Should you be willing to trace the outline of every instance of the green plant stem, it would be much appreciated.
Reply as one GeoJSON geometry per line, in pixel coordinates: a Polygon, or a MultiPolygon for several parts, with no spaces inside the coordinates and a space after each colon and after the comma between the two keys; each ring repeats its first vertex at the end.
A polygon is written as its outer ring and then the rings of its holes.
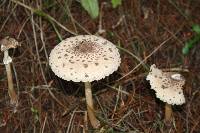
{"type": "Polygon", "coordinates": [[[91,84],[90,82],[84,82],[85,86],[85,94],[86,100],[87,108],[89,119],[93,128],[98,128],[100,125],[99,119],[98,121],[94,113],[93,101],[92,97],[91,84]]]}

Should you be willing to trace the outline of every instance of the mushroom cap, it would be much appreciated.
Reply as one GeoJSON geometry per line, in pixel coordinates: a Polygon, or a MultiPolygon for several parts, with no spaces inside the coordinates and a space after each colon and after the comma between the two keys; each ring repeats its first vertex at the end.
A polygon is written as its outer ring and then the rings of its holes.
{"type": "Polygon", "coordinates": [[[19,42],[13,38],[12,38],[8,36],[6,37],[0,41],[1,47],[1,51],[5,51],[11,48],[16,48],[17,46],[21,46],[19,42]]]}
{"type": "Polygon", "coordinates": [[[118,69],[119,66],[121,62],[121,60],[119,52],[115,45],[109,41],[101,37],[99,37],[92,35],[79,35],[77,36],[68,38],[62,41],[51,51],[49,59],[49,63],[53,72],[59,77],[65,80],[69,81],[71,80],[75,82],[91,82],[95,80],[99,80],[111,74],[118,69]]]}
{"type": "Polygon", "coordinates": [[[185,79],[184,78],[181,74],[170,72],[162,72],[160,69],[156,68],[155,64],[150,67],[150,71],[146,79],[150,81],[151,89],[155,90],[156,94],[156,97],[163,101],[163,102],[167,102],[167,103],[172,105],[177,104],[175,105],[180,105],[184,103],[185,103],[185,99],[182,88],[185,83],[185,79]]]}
{"type": "Polygon", "coordinates": [[[16,48],[17,46],[21,46],[19,42],[13,38],[12,38],[8,36],[6,37],[0,41],[1,49],[2,53],[3,51],[4,53],[3,63],[6,65],[12,62],[12,59],[9,55],[8,50],[12,48],[16,48]]]}

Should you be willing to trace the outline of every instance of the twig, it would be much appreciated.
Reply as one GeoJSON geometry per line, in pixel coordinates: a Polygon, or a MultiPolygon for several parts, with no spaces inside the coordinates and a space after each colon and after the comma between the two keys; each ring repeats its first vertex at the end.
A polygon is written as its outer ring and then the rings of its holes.
{"type": "Polygon", "coordinates": [[[103,7],[106,3],[107,2],[102,2],[101,4],[99,18],[99,22],[97,34],[101,34],[105,32],[105,29],[102,28],[102,18],[103,14],[102,16],[103,12],[103,7]]]}
{"type": "Polygon", "coordinates": [[[167,72],[189,72],[189,70],[188,69],[180,68],[165,68],[167,69],[162,69],[162,71],[167,72]]]}
{"type": "Polygon", "coordinates": [[[184,13],[183,12],[176,4],[175,1],[169,0],[168,1],[169,3],[176,8],[181,15],[186,19],[188,20],[188,16],[184,13]]]}
{"type": "Polygon", "coordinates": [[[89,35],[91,35],[91,33],[84,27],[76,20],[74,18],[74,21],[77,25],[78,26],[89,35]]]}
{"type": "Polygon", "coordinates": [[[21,6],[27,9],[33,13],[31,14],[36,14],[37,15],[45,18],[52,24],[51,22],[54,22],[55,23],[60,27],[66,31],[74,35],[76,35],[78,34],[68,29],[63,25],[56,20],[56,19],[40,10],[32,8],[26,5],[25,4],[15,0],[10,0],[15,3],[16,3],[21,6]]]}
{"type": "Polygon", "coordinates": [[[48,63],[48,58],[49,60],[48,55],[46,48],[45,41],[44,40],[44,36],[42,28],[42,19],[40,17],[39,21],[40,29],[40,38],[43,46],[42,47],[44,50],[45,56],[48,63]]]}
{"type": "Polygon", "coordinates": [[[33,32],[34,40],[36,52],[37,57],[39,64],[42,76],[45,83],[46,85],[47,83],[47,81],[45,76],[44,73],[41,62],[39,53],[38,48],[37,38],[35,28],[35,22],[32,14],[31,19],[32,24],[31,22],[32,25],[32,28],[33,32]]]}
{"type": "Polygon", "coordinates": [[[87,111],[85,111],[84,116],[84,122],[83,129],[83,133],[88,133],[88,121],[87,117],[88,119],[87,111]]]}
{"type": "Polygon", "coordinates": [[[17,92],[19,95],[19,90],[20,90],[18,77],[16,69],[14,63],[12,63],[13,73],[14,71],[14,75],[16,82],[17,88],[17,92]]]}
{"type": "MultiPolygon", "coordinates": [[[[17,36],[17,38],[18,40],[20,36],[22,31],[23,31],[24,28],[27,22],[29,21],[30,17],[28,17],[21,26],[20,30],[17,36]]],[[[27,36],[27,35],[26,34],[26,36],[27,36]]]]}
{"type": "Polygon", "coordinates": [[[144,59],[130,71],[119,79],[116,81],[119,81],[131,74],[133,72],[142,64],[156,52],[167,42],[173,38],[171,37],[170,37],[163,42],[156,48],[144,59]]]}
{"type": "Polygon", "coordinates": [[[69,132],[70,130],[70,126],[71,128],[72,121],[74,117],[75,111],[77,110],[74,110],[71,116],[68,126],[66,133],[71,133],[69,132]]]}
{"type": "MultiPolygon", "coordinates": [[[[112,86],[105,84],[104,85],[106,86],[120,92],[121,93],[126,94],[124,95],[129,95],[129,93],[125,91],[120,89],[120,90],[115,87],[116,86],[112,86]]],[[[95,95],[99,94],[100,93],[96,93],[95,95]]]]}
{"type": "Polygon", "coordinates": [[[47,117],[49,115],[45,115],[44,123],[43,124],[41,133],[44,133],[45,125],[46,125],[47,117]]]}
{"type": "Polygon", "coordinates": [[[114,29],[118,27],[123,21],[125,19],[125,15],[122,15],[119,19],[117,23],[111,27],[113,28],[111,29],[114,29]]]}
{"type": "MultiPolygon", "coordinates": [[[[43,70],[42,65],[40,59],[40,55],[39,54],[37,42],[36,37],[36,33],[34,23],[33,14],[31,18],[33,33],[34,37],[34,41],[36,49],[36,52],[38,59],[39,64],[41,71],[42,76],[44,81],[46,85],[48,84],[45,76],[43,70]]],[[[68,110],[67,109],[55,96],[51,91],[49,88],[48,91],[50,94],[56,101],[58,103],[63,107],[64,107],[64,110],[68,110]]]]}
{"type": "Polygon", "coordinates": [[[13,13],[17,6],[17,5],[16,3],[11,12],[5,20],[2,25],[0,29],[0,33],[1,32],[9,19],[13,13]]]}
{"type": "Polygon", "coordinates": [[[97,102],[100,107],[105,119],[107,119],[107,116],[103,107],[102,108],[101,102],[100,102],[98,97],[95,95],[95,98],[97,102]]]}
{"type": "MultiPolygon", "coordinates": [[[[133,110],[133,114],[134,113],[139,124],[142,129],[143,129],[144,133],[147,133],[145,126],[144,128],[140,120],[137,116],[135,112],[133,110]]],[[[140,114],[140,113],[139,112],[139,114],[140,114]]]]}
{"type": "Polygon", "coordinates": [[[66,15],[70,17],[73,27],[76,33],[78,34],[78,32],[75,24],[74,19],[70,11],[68,3],[67,2],[69,1],[65,1],[63,6],[63,3],[62,3],[57,0],[57,1],[60,5],[58,6],[61,6],[64,11],[66,14],[66,15]]]}
{"type": "Polygon", "coordinates": [[[127,117],[134,111],[132,109],[128,111],[129,112],[125,114],[116,124],[117,126],[119,124],[127,117]]]}
{"type": "Polygon", "coordinates": [[[117,109],[118,103],[119,103],[120,95],[121,86],[118,87],[118,92],[115,105],[114,108],[113,113],[111,117],[113,119],[115,115],[115,113],[117,109]]]}
{"type": "Polygon", "coordinates": [[[139,62],[143,62],[141,63],[146,70],[149,70],[147,66],[145,65],[145,61],[143,61],[138,57],[126,49],[119,46],[116,46],[117,48],[127,53],[137,60],[139,62]]]}

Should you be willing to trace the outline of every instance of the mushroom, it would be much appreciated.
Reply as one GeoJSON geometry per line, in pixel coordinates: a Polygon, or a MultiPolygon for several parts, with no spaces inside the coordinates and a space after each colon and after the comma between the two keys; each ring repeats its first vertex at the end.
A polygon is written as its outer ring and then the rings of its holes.
{"type": "Polygon", "coordinates": [[[18,104],[18,98],[13,86],[12,72],[11,69],[12,58],[9,55],[8,49],[9,50],[11,48],[16,48],[17,46],[21,46],[20,45],[14,38],[6,37],[0,41],[1,47],[1,51],[5,53],[4,54],[3,62],[5,66],[7,74],[8,84],[8,93],[10,97],[11,100],[10,101],[11,104],[17,106],[18,104]]]}
{"type": "Polygon", "coordinates": [[[180,105],[184,103],[185,103],[185,99],[182,88],[185,83],[185,79],[184,78],[181,74],[177,73],[169,72],[162,72],[162,70],[158,69],[155,64],[150,67],[150,71],[146,79],[150,81],[151,89],[155,90],[156,94],[156,97],[163,101],[164,102],[166,102],[165,107],[165,120],[166,122],[170,122],[172,117],[172,109],[171,105],[180,105]]]}
{"type": "Polygon", "coordinates": [[[90,81],[91,82],[95,80],[99,80],[104,78],[108,76],[118,69],[119,66],[121,62],[120,54],[119,54],[118,50],[114,44],[107,40],[101,37],[99,37],[92,35],[79,35],[77,36],[68,38],[62,41],[51,51],[49,59],[49,63],[52,70],[57,76],[65,80],[70,81],[70,80],[76,82],[84,82],[85,86],[85,92],[87,107],[88,114],[91,124],[94,128],[98,128],[100,125],[100,123],[95,116],[94,111],[92,96],[91,85],[90,81]]]}

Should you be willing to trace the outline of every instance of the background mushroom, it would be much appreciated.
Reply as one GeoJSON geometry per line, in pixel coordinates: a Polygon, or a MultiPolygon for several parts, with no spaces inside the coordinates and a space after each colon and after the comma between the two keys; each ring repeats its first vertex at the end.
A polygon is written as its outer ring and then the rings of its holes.
{"type": "Polygon", "coordinates": [[[185,98],[183,92],[182,87],[185,83],[185,80],[182,75],[176,73],[170,72],[163,72],[159,69],[155,67],[157,66],[155,64],[150,67],[150,71],[146,79],[150,81],[151,89],[155,90],[156,94],[156,97],[163,101],[164,102],[166,102],[165,107],[165,118],[166,122],[169,122],[171,119],[172,114],[172,110],[171,105],[180,105],[184,103],[185,103],[185,98]]]}
{"type": "Polygon", "coordinates": [[[3,62],[5,66],[7,75],[8,85],[8,93],[11,99],[11,104],[17,106],[18,104],[18,100],[17,95],[14,89],[12,76],[12,72],[11,67],[12,59],[9,55],[8,49],[9,50],[11,48],[16,48],[17,46],[21,46],[20,45],[14,38],[6,37],[0,41],[1,47],[1,51],[5,53],[4,54],[3,62]]]}
{"type": "Polygon", "coordinates": [[[93,104],[91,86],[90,82],[94,81],[95,80],[99,80],[111,74],[118,69],[119,66],[121,61],[119,52],[115,45],[103,38],[92,35],[78,35],[80,36],[71,37],[66,39],[61,42],[51,51],[49,59],[49,63],[53,72],[59,77],[65,80],[69,81],[71,80],[75,82],[84,82],[85,84],[85,92],[88,114],[89,118],[91,122],[91,125],[95,128],[99,127],[100,123],[99,122],[95,117],[93,104]]]}

